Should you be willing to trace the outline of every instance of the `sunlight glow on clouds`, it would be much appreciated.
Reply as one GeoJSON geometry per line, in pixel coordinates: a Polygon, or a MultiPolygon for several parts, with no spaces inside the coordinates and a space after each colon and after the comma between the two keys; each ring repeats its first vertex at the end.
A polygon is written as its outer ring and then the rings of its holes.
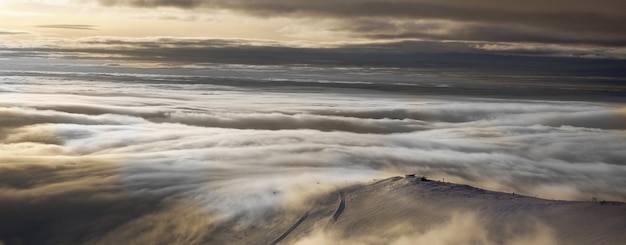
{"type": "Polygon", "coordinates": [[[95,34],[73,31],[42,32],[46,36],[81,37],[97,35],[134,37],[147,36],[192,36],[281,40],[305,40],[319,42],[339,41],[421,39],[443,41],[447,40],[519,43],[546,43],[566,45],[581,45],[623,47],[626,43],[623,27],[617,24],[626,18],[621,12],[614,10],[625,7],[620,1],[604,0],[600,3],[588,4],[582,2],[558,1],[513,5],[485,0],[468,2],[411,0],[399,1],[332,1],[323,3],[313,3],[305,1],[177,1],[160,0],[156,1],[66,0],[46,0],[30,1],[10,0],[3,2],[5,11],[12,14],[3,15],[8,21],[2,23],[1,28],[39,31],[32,26],[49,25],[92,25],[104,27],[95,34]]]}
{"type": "MultiPolygon", "coordinates": [[[[71,90],[48,85],[56,80],[40,80],[36,86],[10,79],[5,79],[5,83],[23,84],[18,97],[10,93],[2,95],[4,107],[1,111],[7,151],[39,151],[42,155],[59,154],[75,157],[85,156],[109,159],[125,159],[121,167],[131,189],[189,195],[208,200],[198,193],[205,184],[229,187],[219,179],[253,178],[270,173],[278,165],[291,172],[295,187],[318,181],[327,185],[348,180],[365,180],[379,174],[417,171],[499,189],[533,194],[547,186],[569,186],[573,192],[538,193],[556,198],[587,198],[590,193],[623,200],[626,194],[616,187],[622,186],[624,136],[621,132],[625,127],[626,115],[623,109],[584,103],[549,103],[485,101],[440,101],[436,99],[380,98],[374,103],[357,96],[310,95],[293,97],[289,94],[265,92],[252,96],[251,91],[234,91],[210,85],[174,85],[163,91],[160,84],[129,84],[137,94],[115,89],[116,83],[75,82],[71,90]],[[141,183],[159,184],[153,190],[141,183]],[[30,88],[40,92],[31,95],[25,92],[30,88]],[[488,182],[480,181],[486,175],[490,177],[488,182]],[[255,166],[253,170],[242,171],[249,166],[255,166]],[[606,176],[601,181],[593,176],[606,176]],[[151,178],[166,178],[157,181],[151,178]]],[[[292,191],[268,183],[267,187],[288,194],[292,191]]]]}
{"type": "Polygon", "coordinates": [[[290,241],[307,244],[333,241],[404,244],[420,241],[433,244],[499,244],[556,243],[552,228],[568,234],[579,234],[569,224],[568,209],[549,209],[551,215],[562,217],[549,226],[525,216],[529,210],[539,217],[551,205],[575,205],[575,210],[602,211],[589,225],[601,224],[609,216],[619,221],[592,228],[582,238],[595,239],[595,234],[621,234],[624,226],[613,213],[623,212],[623,203],[553,201],[545,199],[626,201],[626,25],[625,0],[531,0],[515,3],[493,0],[253,0],[0,0],[0,244],[226,244],[235,241],[272,241],[298,219],[325,217],[308,224],[290,241]],[[386,188],[347,198],[364,198],[366,214],[332,226],[357,233],[332,231],[316,225],[337,220],[331,206],[345,204],[342,188],[360,183],[380,183],[361,188],[386,188]],[[379,179],[409,173],[428,176],[437,187],[460,188],[457,192],[432,192],[444,202],[414,204],[413,191],[424,191],[405,179],[397,182],[379,179]],[[459,200],[475,200],[473,208],[489,211],[507,225],[486,222],[485,212],[457,212],[459,200]],[[405,215],[390,212],[425,214],[427,223],[419,219],[397,223],[405,215]],[[496,207],[476,193],[486,193],[509,204],[496,207]],[[507,193],[495,193],[461,185],[447,185],[442,179],[507,193]],[[376,212],[381,216],[364,217],[377,220],[368,226],[360,218],[376,212]],[[519,194],[546,198],[519,197],[527,203],[514,203],[519,194]],[[399,209],[383,201],[390,200],[404,205],[399,209]],[[501,234],[490,233],[495,226],[501,234]]]}

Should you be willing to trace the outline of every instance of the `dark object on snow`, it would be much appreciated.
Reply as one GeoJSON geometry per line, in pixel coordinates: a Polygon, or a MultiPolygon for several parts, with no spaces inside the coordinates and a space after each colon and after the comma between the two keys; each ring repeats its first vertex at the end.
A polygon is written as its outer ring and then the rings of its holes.
{"type": "Polygon", "coordinates": [[[405,178],[415,178],[416,176],[416,174],[407,174],[406,173],[405,178]]]}
{"type": "Polygon", "coordinates": [[[430,181],[427,177],[423,176],[424,177],[421,177],[420,181],[430,181]]]}

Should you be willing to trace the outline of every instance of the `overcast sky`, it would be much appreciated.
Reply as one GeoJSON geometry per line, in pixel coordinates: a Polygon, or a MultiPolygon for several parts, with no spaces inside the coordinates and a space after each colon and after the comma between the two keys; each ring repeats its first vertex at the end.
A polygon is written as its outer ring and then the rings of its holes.
{"type": "Polygon", "coordinates": [[[484,71],[518,75],[555,74],[561,76],[581,76],[625,78],[623,67],[626,60],[626,27],[620,23],[626,23],[626,4],[622,1],[604,0],[591,2],[558,0],[550,1],[531,0],[513,4],[507,1],[483,0],[468,1],[452,0],[437,1],[431,0],[332,0],[318,1],[284,0],[233,1],[219,0],[2,0],[0,4],[0,54],[3,58],[18,57],[64,57],[84,59],[106,59],[105,63],[144,65],[148,63],[169,67],[185,64],[221,63],[266,65],[285,64],[305,64],[335,66],[373,66],[484,71]]]}
{"type": "Polygon", "coordinates": [[[395,41],[403,39],[411,39],[441,41],[463,41],[516,44],[543,44],[594,47],[609,47],[614,51],[621,50],[626,44],[626,28],[622,23],[626,23],[626,2],[617,0],[584,1],[580,0],[529,1],[519,2],[488,0],[461,1],[457,0],[333,0],[317,1],[291,0],[260,0],[256,1],[228,0],[3,0],[0,4],[0,37],[5,45],[16,40],[21,44],[40,44],[61,38],[102,37],[134,38],[162,36],[178,37],[246,39],[276,41],[282,44],[324,46],[339,42],[356,42],[395,41]]]}
{"type": "MultiPolygon", "coordinates": [[[[0,0],[0,244],[208,244],[247,234],[246,227],[275,227],[274,219],[290,223],[305,212],[313,196],[350,184],[414,172],[434,179],[474,185],[481,188],[557,199],[626,201],[626,68],[626,0],[199,0],[0,0]],[[281,207],[289,211],[281,217],[273,214],[281,207]]],[[[271,238],[278,237],[255,228],[255,232],[271,238]]]]}

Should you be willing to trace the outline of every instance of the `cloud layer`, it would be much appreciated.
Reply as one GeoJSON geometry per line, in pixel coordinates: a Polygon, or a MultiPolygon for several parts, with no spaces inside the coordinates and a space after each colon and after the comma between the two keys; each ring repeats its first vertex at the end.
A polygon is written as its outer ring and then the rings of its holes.
{"type": "Polygon", "coordinates": [[[623,12],[618,10],[626,8],[623,2],[611,0],[591,3],[584,1],[527,1],[523,3],[513,4],[489,0],[465,1],[450,0],[444,1],[419,0],[377,1],[325,1],[321,2],[299,1],[246,1],[154,0],[142,1],[98,0],[105,6],[117,5],[152,8],[157,7],[176,7],[190,9],[214,9],[227,10],[264,17],[313,18],[327,18],[337,20],[349,29],[354,35],[376,38],[384,37],[407,38],[421,38],[441,40],[473,40],[519,42],[562,43],[579,43],[624,46],[626,38],[624,26],[618,23],[626,22],[626,17],[623,12]],[[412,19],[434,23],[440,20],[445,20],[458,27],[459,32],[433,25],[411,25],[412,19]],[[397,25],[398,21],[409,22],[403,25],[397,25]],[[441,33],[429,36],[426,32],[441,33]],[[444,31],[449,31],[444,35],[440,34],[444,31]]]}
{"type": "Polygon", "coordinates": [[[318,86],[288,86],[280,81],[257,80],[258,86],[230,86],[205,82],[200,78],[109,74],[83,79],[70,73],[52,73],[44,75],[3,76],[0,98],[0,214],[0,239],[10,243],[113,243],[127,238],[140,243],[149,243],[159,239],[182,243],[205,241],[211,232],[236,236],[236,231],[225,231],[224,225],[255,227],[255,221],[279,222],[273,219],[292,218],[272,215],[278,209],[302,210],[307,208],[306,198],[353,183],[365,182],[385,176],[416,172],[436,178],[471,184],[496,190],[561,199],[588,200],[592,197],[625,201],[626,195],[622,187],[626,184],[625,146],[626,111],[621,103],[524,100],[481,99],[453,96],[419,96],[382,90],[356,90],[335,85],[327,81],[318,86]],[[168,82],[183,79],[201,79],[195,82],[168,82]],[[182,222],[189,226],[177,227],[182,222]]]}
{"type": "MultiPolygon", "coordinates": [[[[233,67],[252,73],[254,69],[246,69],[245,65],[262,65],[271,70],[278,76],[284,73],[281,68],[296,74],[304,69],[314,70],[321,65],[333,72],[337,66],[344,68],[373,68],[365,71],[379,75],[389,72],[375,68],[408,68],[410,74],[413,70],[444,75],[456,73],[452,79],[456,80],[478,75],[485,75],[485,79],[492,79],[496,76],[507,76],[504,82],[522,77],[543,76],[553,76],[551,83],[576,83],[620,85],[626,74],[623,68],[626,64],[626,50],[619,48],[584,48],[522,44],[496,44],[488,42],[469,43],[465,42],[409,41],[350,43],[340,43],[327,47],[303,46],[297,43],[287,44],[279,42],[230,39],[184,38],[160,37],[145,38],[92,37],[73,40],[63,39],[52,39],[45,45],[30,46],[23,44],[0,47],[4,56],[20,58],[6,65],[5,69],[14,70],[17,65],[32,72],[28,65],[52,62],[39,60],[25,60],[29,57],[53,58],[60,57],[75,59],[72,66],[86,72],[109,72],[105,69],[85,69],[87,62],[96,63],[100,60],[119,66],[123,73],[137,73],[132,69],[124,70],[124,66],[136,66],[149,65],[167,68],[154,71],[160,74],[186,75],[195,74],[203,75],[204,69],[227,76],[233,76],[220,69],[233,67]],[[564,82],[563,75],[571,78],[564,82]],[[192,67],[203,69],[185,70],[192,67]]],[[[39,68],[48,71],[68,71],[62,64],[42,64],[39,68]]],[[[303,75],[289,79],[318,82],[324,79],[309,79],[303,75]]],[[[347,78],[349,82],[359,83],[359,87],[367,86],[363,79],[347,78]]],[[[523,86],[529,80],[521,80],[519,88],[523,90],[534,89],[523,86]]],[[[449,35],[445,33],[433,33],[428,35],[449,35]]],[[[460,28],[471,33],[472,28],[460,28]]],[[[406,76],[399,83],[409,80],[406,76]]],[[[451,27],[454,33],[458,27],[451,27]]]]}
{"type": "Polygon", "coordinates": [[[66,24],[56,24],[52,25],[40,25],[36,27],[45,28],[50,28],[63,29],[82,30],[93,30],[97,29],[96,26],[90,25],[84,25],[66,24]]]}

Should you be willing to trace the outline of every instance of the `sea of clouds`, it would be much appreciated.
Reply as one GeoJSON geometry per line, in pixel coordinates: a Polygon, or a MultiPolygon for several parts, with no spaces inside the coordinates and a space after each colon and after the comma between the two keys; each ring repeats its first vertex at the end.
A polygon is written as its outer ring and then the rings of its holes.
{"type": "Polygon", "coordinates": [[[528,99],[476,98],[461,96],[427,95],[333,87],[331,81],[320,87],[290,86],[272,87],[266,79],[261,86],[227,86],[223,84],[167,82],[167,77],[151,81],[134,82],[129,78],[83,79],[42,74],[11,76],[5,74],[0,79],[0,222],[0,243],[56,243],[142,241],[193,243],[206,239],[206,228],[231,220],[243,226],[265,219],[274,211],[282,208],[305,209],[307,198],[352,184],[409,173],[428,176],[433,179],[458,182],[498,191],[512,192],[552,199],[581,200],[601,199],[626,201],[626,107],[620,103],[528,99]]]}

